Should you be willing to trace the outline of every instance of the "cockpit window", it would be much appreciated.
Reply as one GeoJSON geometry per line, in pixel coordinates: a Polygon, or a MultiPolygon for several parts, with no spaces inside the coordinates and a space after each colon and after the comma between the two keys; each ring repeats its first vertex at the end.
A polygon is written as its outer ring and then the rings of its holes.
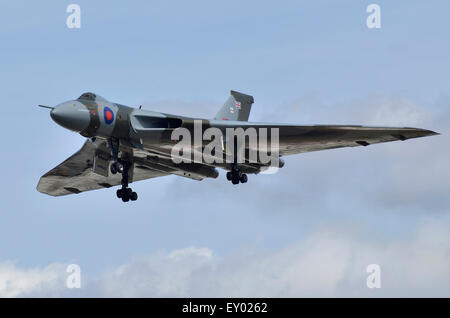
{"type": "Polygon", "coordinates": [[[83,93],[78,99],[93,101],[95,101],[96,97],[96,95],[92,93],[83,93]]]}
{"type": "Polygon", "coordinates": [[[103,103],[107,103],[108,101],[102,97],[100,95],[89,92],[85,93],[84,93],[77,99],[81,100],[94,101],[103,103]]]}

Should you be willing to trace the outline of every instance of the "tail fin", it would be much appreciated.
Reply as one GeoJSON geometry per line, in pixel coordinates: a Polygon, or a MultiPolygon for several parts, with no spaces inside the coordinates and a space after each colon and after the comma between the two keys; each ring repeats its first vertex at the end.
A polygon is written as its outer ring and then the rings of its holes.
{"type": "Polygon", "coordinates": [[[254,99],[252,96],[241,93],[231,90],[230,92],[231,96],[227,100],[221,108],[216,115],[214,119],[219,120],[247,121],[249,117],[252,104],[254,103],[254,99]]]}

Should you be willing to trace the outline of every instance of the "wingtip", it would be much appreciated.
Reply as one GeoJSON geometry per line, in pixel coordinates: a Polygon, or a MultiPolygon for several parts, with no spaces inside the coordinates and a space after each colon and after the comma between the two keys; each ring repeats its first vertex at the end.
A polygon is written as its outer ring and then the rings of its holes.
{"type": "Polygon", "coordinates": [[[438,135],[442,135],[440,133],[430,130],[425,130],[428,136],[438,135]]]}
{"type": "MultiPolygon", "coordinates": [[[[405,129],[408,129],[412,132],[409,134],[405,134],[405,138],[406,137],[404,140],[408,139],[413,138],[425,137],[437,135],[440,135],[440,133],[431,130],[420,128],[411,128],[409,127],[405,129]]],[[[398,135],[401,136],[403,136],[403,134],[398,135]]],[[[404,139],[398,138],[401,140],[403,140],[404,139]]]]}

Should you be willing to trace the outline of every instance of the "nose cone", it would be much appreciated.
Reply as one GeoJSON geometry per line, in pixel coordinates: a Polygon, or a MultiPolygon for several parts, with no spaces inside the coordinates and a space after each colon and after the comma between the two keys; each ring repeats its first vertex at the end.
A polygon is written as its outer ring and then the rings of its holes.
{"type": "Polygon", "coordinates": [[[53,109],[50,113],[53,120],[60,125],[66,128],[77,132],[81,132],[89,126],[90,122],[90,117],[88,109],[83,106],[78,102],[67,102],[59,105],[53,109]]]}

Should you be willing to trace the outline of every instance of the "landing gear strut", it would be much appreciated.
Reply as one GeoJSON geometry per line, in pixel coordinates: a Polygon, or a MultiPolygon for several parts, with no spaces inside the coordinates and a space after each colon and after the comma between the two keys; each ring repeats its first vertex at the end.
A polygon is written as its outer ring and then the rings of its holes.
{"type": "Polygon", "coordinates": [[[109,142],[111,149],[114,162],[110,165],[110,170],[112,174],[121,173],[122,175],[121,185],[122,185],[121,189],[117,190],[116,194],[118,198],[122,199],[123,202],[136,201],[138,197],[137,193],[132,191],[132,189],[128,187],[129,183],[129,169],[131,166],[131,162],[124,160],[118,158],[119,148],[119,140],[115,139],[110,139],[109,142]]]}
{"type": "Polygon", "coordinates": [[[123,168],[122,175],[121,185],[122,185],[121,189],[118,189],[116,193],[117,197],[120,198],[124,202],[132,201],[136,201],[138,197],[137,193],[132,190],[132,189],[128,187],[129,181],[129,169],[131,165],[128,161],[124,161],[119,159],[118,163],[120,163],[123,168]]]}
{"type": "Polygon", "coordinates": [[[120,142],[119,139],[113,138],[112,138],[108,140],[112,155],[114,161],[113,162],[110,167],[110,170],[112,174],[121,173],[123,173],[123,166],[118,157],[119,151],[120,142]]]}

